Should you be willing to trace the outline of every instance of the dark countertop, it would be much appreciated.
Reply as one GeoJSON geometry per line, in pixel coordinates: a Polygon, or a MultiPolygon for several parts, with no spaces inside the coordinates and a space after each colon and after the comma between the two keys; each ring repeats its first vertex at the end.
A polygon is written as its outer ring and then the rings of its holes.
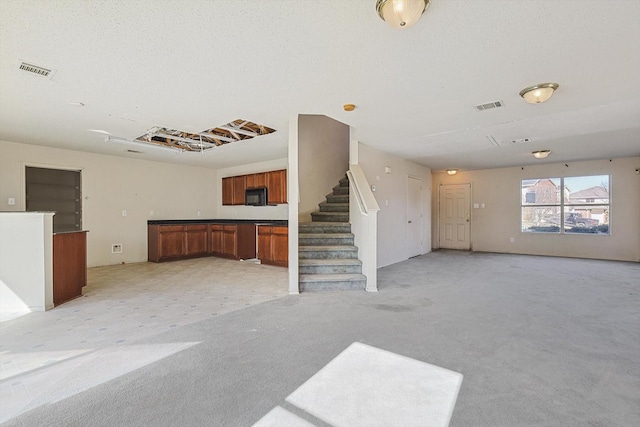
{"type": "Polygon", "coordinates": [[[71,231],[54,232],[53,235],[69,234],[76,233],[86,233],[90,231],[88,230],[69,230],[71,231]]]}
{"type": "Polygon", "coordinates": [[[253,224],[269,225],[282,226],[288,226],[288,220],[273,220],[251,219],[184,219],[180,220],[147,220],[148,225],[164,225],[209,224],[246,224],[244,223],[253,224]]]}

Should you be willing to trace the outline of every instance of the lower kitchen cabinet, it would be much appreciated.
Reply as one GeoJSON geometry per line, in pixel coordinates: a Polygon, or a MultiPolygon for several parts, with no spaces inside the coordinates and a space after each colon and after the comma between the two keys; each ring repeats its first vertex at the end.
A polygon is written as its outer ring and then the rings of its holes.
{"type": "Polygon", "coordinates": [[[256,257],[256,233],[255,224],[235,224],[231,225],[223,225],[223,252],[222,256],[234,259],[251,259],[256,257]]]}
{"type": "Polygon", "coordinates": [[[223,241],[224,225],[212,224],[210,226],[210,241],[209,252],[214,255],[222,256],[224,253],[223,241]]]}
{"type": "Polygon", "coordinates": [[[186,247],[184,235],[184,225],[172,225],[168,226],[156,226],[153,242],[151,239],[151,233],[149,233],[149,261],[157,262],[162,258],[168,259],[185,257],[186,253],[185,247],[186,247]]]}
{"type": "Polygon", "coordinates": [[[207,242],[209,234],[208,231],[208,227],[205,223],[201,225],[189,225],[185,226],[185,254],[188,256],[205,256],[208,251],[208,247],[207,242]]]}
{"type": "Polygon", "coordinates": [[[286,267],[288,266],[288,227],[282,226],[258,225],[258,257],[263,264],[268,264],[286,267]]]}
{"type": "Polygon", "coordinates": [[[244,223],[240,224],[198,224],[176,225],[148,225],[148,261],[157,262],[214,255],[234,259],[251,259],[256,257],[256,225],[251,223],[244,223]]]}

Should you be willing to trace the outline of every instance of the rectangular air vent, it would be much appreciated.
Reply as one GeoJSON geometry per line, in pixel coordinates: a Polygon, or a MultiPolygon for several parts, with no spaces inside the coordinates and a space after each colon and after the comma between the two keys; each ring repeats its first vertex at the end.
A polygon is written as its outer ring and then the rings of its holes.
{"type": "Polygon", "coordinates": [[[22,70],[31,73],[44,77],[50,77],[51,74],[53,70],[31,64],[22,61],[19,67],[21,71],[22,70]]]}
{"type": "Polygon", "coordinates": [[[474,108],[478,111],[483,111],[491,109],[503,107],[503,101],[499,100],[500,101],[496,101],[488,103],[477,105],[474,108]]]}

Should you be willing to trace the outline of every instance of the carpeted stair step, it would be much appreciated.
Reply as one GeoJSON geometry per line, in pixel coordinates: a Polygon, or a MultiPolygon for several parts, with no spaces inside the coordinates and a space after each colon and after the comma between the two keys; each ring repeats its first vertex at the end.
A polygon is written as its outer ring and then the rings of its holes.
{"type": "Polygon", "coordinates": [[[350,223],[346,222],[342,223],[338,222],[309,222],[305,223],[299,223],[299,233],[302,234],[332,233],[351,233],[351,227],[350,223]]]}
{"type": "Polygon", "coordinates": [[[302,246],[353,246],[354,242],[354,235],[351,233],[326,233],[308,234],[299,234],[299,245],[302,246]]]}
{"type": "Polygon", "coordinates": [[[299,274],[362,274],[362,262],[357,259],[299,259],[299,274]]]}
{"type": "Polygon", "coordinates": [[[365,290],[366,284],[366,277],[361,274],[301,274],[299,277],[299,281],[300,291],[317,291],[340,290],[365,290]]]}
{"type": "Polygon", "coordinates": [[[338,186],[333,187],[333,195],[348,195],[349,193],[349,187],[343,187],[338,185],[338,186]]]}
{"type": "Polygon", "coordinates": [[[349,182],[348,178],[345,177],[341,179],[340,178],[339,185],[342,187],[349,187],[349,182]]]}
{"type": "Polygon", "coordinates": [[[310,215],[312,216],[312,221],[329,222],[349,222],[349,212],[314,212],[310,215]]]}
{"type": "Polygon", "coordinates": [[[333,203],[323,202],[319,204],[320,212],[349,212],[349,203],[333,203]]]}
{"type": "Polygon", "coordinates": [[[299,259],[357,259],[358,255],[358,248],[354,246],[327,246],[324,245],[320,246],[299,246],[299,259]]]}
{"type": "Polygon", "coordinates": [[[326,201],[329,203],[349,203],[349,196],[348,194],[344,195],[339,195],[329,194],[327,195],[326,196],[326,201]]]}

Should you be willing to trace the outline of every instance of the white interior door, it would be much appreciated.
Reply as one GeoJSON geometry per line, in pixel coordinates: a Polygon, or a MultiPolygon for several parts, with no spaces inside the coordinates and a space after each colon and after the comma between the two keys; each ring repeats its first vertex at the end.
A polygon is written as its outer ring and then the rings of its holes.
{"type": "Polygon", "coordinates": [[[454,185],[441,185],[439,192],[439,242],[441,248],[467,250],[471,249],[470,228],[470,184],[456,184],[454,185]]]}
{"type": "Polygon", "coordinates": [[[408,257],[411,257],[423,254],[422,235],[422,180],[419,178],[408,176],[407,219],[407,243],[408,257]]]}

